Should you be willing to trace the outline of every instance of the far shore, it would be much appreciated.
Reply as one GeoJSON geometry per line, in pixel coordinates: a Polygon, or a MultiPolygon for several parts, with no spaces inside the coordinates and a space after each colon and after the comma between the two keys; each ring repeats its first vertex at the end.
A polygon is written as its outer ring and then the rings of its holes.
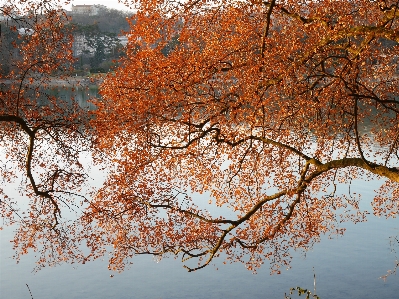
{"type": "MultiPolygon", "coordinates": [[[[32,78],[32,84],[33,86],[38,85],[42,85],[48,87],[80,87],[99,86],[102,82],[104,77],[101,73],[101,75],[87,76],[73,76],[61,77],[39,78],[41,77],[36,78],[32,78]]],[[[18,83],[21,81],[17,80],[5,79],[0,79],[0,84],[8,85],[14,83],[18,83]]],[[[31,79],[29,78],[24,80],[24,84],[28,84],[31,79]]]]}

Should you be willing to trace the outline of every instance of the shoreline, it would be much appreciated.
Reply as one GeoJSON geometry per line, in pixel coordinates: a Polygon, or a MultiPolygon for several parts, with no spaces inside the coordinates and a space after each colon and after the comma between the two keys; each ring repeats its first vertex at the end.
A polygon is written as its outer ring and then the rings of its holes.
{"type": "MultiPolygon", "coordinates": [[[[27,85],[38,86],[42,85],[44,87],[82,87],[86,88],[89,87],[94,86],[98,87],[103,81],[104,77],[99,76],[95,77],[83,76],[69,76],[67,77],[60,77],[36,78],[26,78],[23,85],[27,85]],[[33,80],[30,82],[28,81],[33,80]]],[[[0,84],[10,85],[15,83],[20,84],[21,82],[20,80],[6,79],[0,79],[0,84]]]]}

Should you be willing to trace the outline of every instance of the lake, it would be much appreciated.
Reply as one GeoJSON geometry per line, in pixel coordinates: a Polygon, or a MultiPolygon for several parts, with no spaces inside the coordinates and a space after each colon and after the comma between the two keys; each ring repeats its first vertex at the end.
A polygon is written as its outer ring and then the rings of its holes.
{"type": "MultiPolygon", "coordinates": [[[[214,264],[198,271],[189,273],[183,268],[180,260],[164,259],[158,263],[149,256],[133,257],[133,266],[119,274],[107,270],[107,260],[91,262],[83,265],[73,265],[65,264],[52,268],[45,268],[36,273],[32,272],[35,265],[34,253],[24,256],[18,265],[12,258],[13,252],[10,241],[12,237],[12,226],[0,232],[0,298],[9,299],[32,298],[26,285],[31,289],[33,299],[61,298],[211,298],[284,298],[284,293],[289,293],[290,288],[298,286],[309,289],[313,292],[313,275],[316,275],[316,292],[322,299],[347,298],[397,298],[399,293],[399,275],[391,275],[385,280],[379,278],[395,267],[395,261],[399,259],[399,244],[390,237],[399,235],[399,219],[385,219],[370,215],[367,222],[358,224],[348,223],[342,224],[347,230],[343,237],[337,237],[330,239],[326,236],[311,250],[305,253],[301,252],[294,253],[290,270],[282,271],[280,275],[270,275],[267,260],[255,275],[240,264],[223,264],[224,258],[215,259],[214,264]]],[[[366,182],[357,180],[352,182],[351,192],[362,192],[361,209],[372,211],[370,203],[373,197],[373,191],[381,185],[382,181],[366,182]]],[[[81,107],[87,107],[87,98],[97,95],[95,90],[83,90],[74,95],[81,107]]],[[[103,174],[99,171],[92,171],[93,178],[97,184],[103,180],[103,174]]],[[[70,97],[69,90],[64,90],[55,95],[70,97]]],[[[341,192],[347,192],[349,187],[345,185],[340,185],[341,192]]],[[[17,192],[12,192],[15,199],[22,199],[17,192]]],[[[13,185],[3,186],[9,190],[13,190],[13,185]]]]}

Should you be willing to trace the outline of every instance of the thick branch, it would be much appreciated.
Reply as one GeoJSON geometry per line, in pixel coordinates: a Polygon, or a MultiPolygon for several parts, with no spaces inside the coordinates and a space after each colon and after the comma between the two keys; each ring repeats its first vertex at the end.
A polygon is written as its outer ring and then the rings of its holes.
{"type": "Polygon", "coordinates": [[[4,114],[0,116],[0,122],[12,122],[18,124],[22,129],[29,137],[29,142],[27,152],[25,165],[27,177],[28,177],[35,194],[39,196],[48,199],[52,203],[54,207],[53,213],[55,220],[55,224],[54,222],[53,229],[58,223],[58,218],[57,213],[59,216],[61,212],[57,203],[53,197],[51,196],[49,191],[40,191],[36,183],[32,173],[32,162],[34,149],[35,137],[36,130],[30,128],[24,119],[18,116],[12,115],[4,114]]]}
{"type": "Polygon", "coordinates": [[[276,0],[272,0],[268,5],[269,6],[268,10],[266,14],[266,22],[264,27],[264,31],[262,37],[262,42],[261,53],[263,59],[265,56],[264,54],[266,46],[266,39],[268,35],[270,27],[271,17],[273,9],[275,5],[276,0]]]}

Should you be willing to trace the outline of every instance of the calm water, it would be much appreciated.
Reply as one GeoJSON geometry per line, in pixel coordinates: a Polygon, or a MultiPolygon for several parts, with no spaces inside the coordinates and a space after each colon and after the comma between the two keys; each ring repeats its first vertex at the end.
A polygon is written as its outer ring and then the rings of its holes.
{"type": "MultiPolygon", "coordinates": [[[[399,298],[399,275],[390,275],[386,281],[378,278],[394,267],[395,261],[399,256],[399,244],[395,247],[390,246],[390,237],[399,235],[399,219],[383,219],[370,215],[368,222],[356,224],[347,223],[342,225],[348,229],[344,236],[332,239],[326,236],[305,255],[299,252],[293,255],[292,268],[279,275],[270,276],[267,261],[255,276],[241,264],[233,264],[223,265],[223,259],[216,259],[214,265],[193,273],[187,273],[179,260],[165,259],[158,263],[148,256],[135,257],[131,268],[120,274],[107,271],[107,261],[97,261],[83,265],[70,265],[66,264],[52,268],[45,268],[36,273],[32,273],[35,261],[34,254],[26,255],[18,265],[11,257],[13,253],[10,242],[13,227],[0,231],[0,299],[31,298],[26,283],[30,287],[34,299],[59,298],[223,298],[284,298],[284,292],[288,293],[290,288],[299,286],[313,290],[313,273],[316,274],[317,293],[322,299],[333,298],[399,298]],[[398,253],[390,252],[395,248],[398,253]]],[[[363,194],[362,208],[371,211],[370,203],[374,191],[382,183],[377,181],[369,182],[355,181],[351,187],[351,191],[356,193],[355,188],[363,194]]],[[[95,95],[93,91],[81,92],[81,106],[86,105],[87,97],[95,95]]],[[[103,179],[100,172],[91,172],[98,176],[94,178],[98,183],[103,179]]],[[[347,187],[341,185],[341,190],[346,191],[347,187]]],[[[15,199],[20,196],[14,193],[15,199]]],[[[11,190],[13,186],[5,186],[11,190]]]]}

